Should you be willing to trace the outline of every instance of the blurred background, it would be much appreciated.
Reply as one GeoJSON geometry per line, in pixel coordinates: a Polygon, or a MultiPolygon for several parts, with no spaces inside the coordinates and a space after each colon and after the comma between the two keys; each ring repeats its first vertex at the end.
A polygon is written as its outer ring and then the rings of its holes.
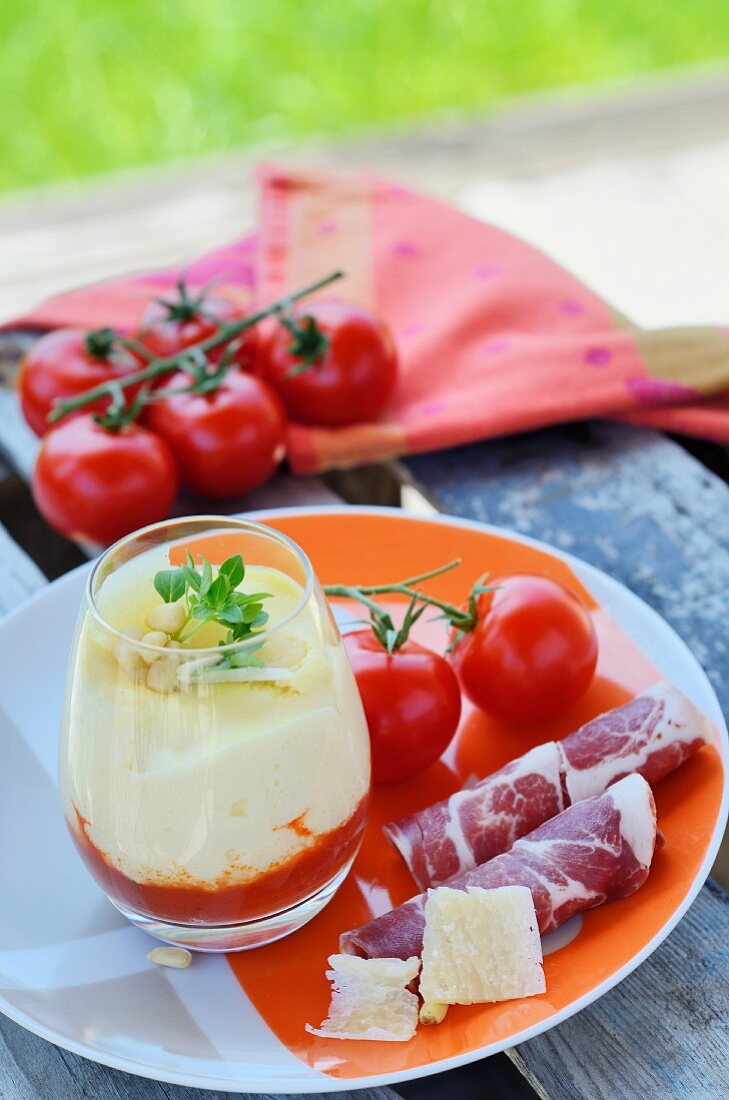
{"type": "Polygon", "coordinates": [[[0,186],[2,192],[247,146],[268,147],[304,137],[340,134],[358,127],[385,127],[452,114],[482,114],[505,98],[543,90],[577,86],[579,95],[600,85],[623,83],[669,68],[719,60],[729,53],[727,0],[351,0],[118,0],[13,0],[0,6],[0,186]]]}

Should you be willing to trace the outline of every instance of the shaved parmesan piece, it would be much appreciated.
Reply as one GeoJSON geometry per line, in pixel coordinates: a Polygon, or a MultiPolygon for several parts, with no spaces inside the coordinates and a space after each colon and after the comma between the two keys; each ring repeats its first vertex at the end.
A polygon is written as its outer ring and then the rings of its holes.
{"type": "Polygon", "coordinates": [[[331,967],[325,974],[333,986],[329,1013],[319,1029],[307,1024],[306,1029],[309,1033],[328,1038],[392,1041],[406,1041],[414,1036],[418,1021],[418,998],[406,988],[418,975],[421,963],[415,956],[405,961],[394,958],[385,958],[370,960],[348,955],[332,955],[328,960],[331,967]]]}
{"type": "Polygon", "coordinates": [[[542,949],[531,891],[526,886],[506,886],[489,890],[469,886],[466,892],[443,887],[429,891],[425,908],[425,923],[420,990],[425,1004],[468,1004],[500,1001],[543,993],[546,987],[542,965],[542,949]]]}

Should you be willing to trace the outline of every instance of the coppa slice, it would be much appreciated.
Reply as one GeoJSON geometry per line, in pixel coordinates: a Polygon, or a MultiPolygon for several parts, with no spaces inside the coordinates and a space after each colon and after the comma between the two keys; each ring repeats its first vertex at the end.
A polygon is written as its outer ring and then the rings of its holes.
{"type": "Polygon", "coordinates": [[[402,855],[420,889],[437,886],[506,851],[519,839],[572,803],[601,793],[617,780],[637,771],[654,786],[710,739],[709,722],[679,690],[664,682],[658,682],[633,700],[594,719],[560,742],[549,742],[521,756],[481,782],[396,823],[384,826],[385,833],[402,855]]]}
{"type": "Polygon", "coordinates": [[[543,993],[546,986],[542,964],[542,951],[532,895],[525,886],[505,886],[490,890],[469,886],[465,892],[447,887],[429,891],[424,911],[425,921],[420,992],[425,1003],[468,1004],[500,1001],[543,993]]]}
{"type": "Polygon", "coordinates": [[[406,988],[417,977],[420,967],[420,960],[414,957],[404,961],[393,958],[364,959],[343,955],[331,955],[328,961],[332,969],[325,973],[333,985],[332,998],[327,1018],[318,1029],[306,1024],[308,1033],[328,1038],[359,1039],[386,1041],[408,1041],[415,1033],[418,1021],[418,997],[406,988]]]}
{"type": "MultiPolygon", "coordinates": [[[[611,899],[624,898],[635,892],[647,878],[656,844],[656,811],[650,786],[640,775],[630,775],[601,795],[575,804],[515,843],[511,850],[448,882],[451,889],[464,890],[471,886],[489,889],[509,885],[527,886],[532,894],[540,933],[550,932],[574,915],[611,899]]],[[[426,895],[422,894],[407,903],[340,937],[340,951],[368,958],[395,957],[405,959],[422,953],[426,895]]]]}
{"type": "Polygon", "coordinates": [[[510,849],[515,841],[565,809],[561,777],[562,757],[556,742],[550,742],[539,746],[508,764],[473,787],[458,791],[448,798],[398,822],[386,825],[384,832],[402,855],[419,887],[436,886],[510,849]]]}
{"type": "Polygon", "coordinates": [[[626,775],[637,772],[654,786],[678,767],[698,749],[710,740],[711,730],[708,721],[680,691],[665,681],[659,681],[631,701],[594,719],[558,743],[563,756],[566,790],[570,802],[592,797],[626,775]]]}

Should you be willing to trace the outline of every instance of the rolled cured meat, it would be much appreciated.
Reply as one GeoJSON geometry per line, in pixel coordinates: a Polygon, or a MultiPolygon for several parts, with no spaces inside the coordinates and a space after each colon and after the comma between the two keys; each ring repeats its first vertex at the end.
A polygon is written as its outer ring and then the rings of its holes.
{"type": "Polygon", "coordinates": [[[665,682],[658,682],[633,700],[594,719],[560,742],[542,744],[475,785],[383,829],[402,855],[420,889],[439,885],[506,851],[519,839],[572,803],[599,794],[623,776],[638,772],[653,786],[681,764],[711,737],[708,721],[680,691],[665,682]]]}
{"type": "Polygon", "coordinates": [[[533,749],[472,787],[458,791],[448,798],[398,822],[386,825],[383,830],[402,855],[420,889],[443,884],[449,879],[510,849],[514,842],[565,808],[561,775],[562,757],[556,742],[549,742],[533,749]]]}
{"type": "MultiPolygon", "coordinates": [[[[460,890],[472,886],[488,889],[509,885],[525,885],[531,890],[540,932],[545,935],[576,914],[612,899],[624,898],[635,892],[647,878],[656,844],[656,811],[650,785],[638,774],[624,778],[601,795],[576,803],[515,843],[511,850],[448,882],[449,887],[460,890]]],[[[391,957],[406,959],[422,953],[425,893],[340,937],[340,951],[368,958],[391,957]]]]}
{"type": "Polygon", "coordinates": [[[604,791],[613,783],[629,774],[638,773],[654,786],[678,767],[699,748],[710,740],[711,730],[708,721],[680,691],[665,681],[659,681],[631,701],[596,718],[562,740],[559,744],[563,756],[566,790],[569,802],[573,803],[604,791]]]}

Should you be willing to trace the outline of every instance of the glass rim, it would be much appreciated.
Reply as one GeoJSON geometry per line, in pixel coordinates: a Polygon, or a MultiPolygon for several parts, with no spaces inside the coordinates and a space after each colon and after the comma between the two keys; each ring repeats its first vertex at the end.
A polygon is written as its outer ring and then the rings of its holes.
{"type": "Polygon", "coordinates": [[[182,647],[174,652],[176,656],[186,655],[199,657],[236,652],[254,645],[260,646],[277,631],[292,621],[305,607],[313,591],[314,573],[310,560],[301,547],[290,537],[261,521],[214,514],[175,517],[153,523],[138,529],[119,539],[104,550],[95,562],[87,578],[84,593],[88,609],[99,624],[109,633],[141,650],[169,656],[172,651],[164,646],[158,646],[133,638],[107,621],[96,603],[93,588],[99,570],[111,555],[139,537],[164,528],[188,523],[217,524],[263,536],[286,547],[298,560],[304,570],[305,580],[300,598],[291,612],[274,625],[263,629],[241,640],[216,646],[198,647],[182,647]]]}

